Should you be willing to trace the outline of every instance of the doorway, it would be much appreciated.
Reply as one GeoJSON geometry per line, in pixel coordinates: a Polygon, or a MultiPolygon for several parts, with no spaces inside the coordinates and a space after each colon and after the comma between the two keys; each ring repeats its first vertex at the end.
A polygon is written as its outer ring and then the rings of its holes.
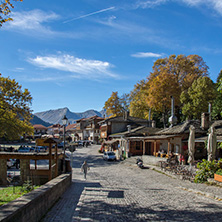
{"type": "Polygon", "coordinates": [[[149,142],[145,142],[145,155],[152,155],[152,145],[151,144],[153,143],[149,142]]]}

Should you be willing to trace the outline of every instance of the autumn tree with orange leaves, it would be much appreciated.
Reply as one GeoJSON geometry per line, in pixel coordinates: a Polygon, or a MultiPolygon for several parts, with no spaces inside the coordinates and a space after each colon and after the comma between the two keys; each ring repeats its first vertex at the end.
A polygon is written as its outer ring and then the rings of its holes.
{"type": "Polygon", "coordinates": [[[147,95],[147,85],[146,80],[142,80],[136,84],[130,94],[130,107],[129,105],[130,115],[131,115],[135,117],[148,119],[149,113],[149,109],[150,109],[146,101],[147,95]]]}
{"type": "Polygon", "coordinates": [[[191,87],[193,82],[199,78],[199,77],[208,76],[208,67],[200,56],[196,55],[191,55],[187,56],[183,55],[172,55],[168,57],[159,59],[154,63],[153,70],[147,80],[148,88],[148,92],[147,103],[149,107],[164,114],[165,122],[171,106],[170,97],[173,96],[175,100],[175,106],[181,108],[180,97],[182,91],[185,95],[188,91],[189,87],[191,87]]]}
{"type": "Polygon", "coordinates": [[[123,102],[121,97],[118,96],[118,92],[112,92],[111,96],[110,97],[105,103],[104,107],[102,108],[106,109],[106,114],[110,117],[121,116],[123,114],[124,110],[123,102]]]}
{"type": "MultiPolygon", "coordinates": [[[[5,1],[1,1],[0,8],[0,27],[4,24],[2,23],[6,23],[5,22],[13,20],[10,16],[11,12],[11,9],[15,8],[14,7],[10,0],[3,0],[5,1]]],[[[17,2],[18,1],[22,2],[24,0],[13,0],[17,2]]]]}
{"type": "Polygon", "coordinates": [[[154,64],[152,71],[145,81],[143,80],[135,85],[133,90],[131,92],[131,98],[130,109],[131,115],[140,117],[147,118],[149,108],[152,109],[152,112],[163,113],[163,121],[165,126],[165,124],[170,111],[171,103],[170,97],[173,96],[175,100],[175,104],[177,108],[177,110],[181,109],[182,105],[180,101],[180,96],[183,91],[184,96],[188,93],[188,89],[192,86],[192,83],[200,77],[208,76],[208,67],[200,56],[196,55],[191,55],[187,56],[183,55],[171,55],[171,56],[164,58],[157,59],[154,64]]]}

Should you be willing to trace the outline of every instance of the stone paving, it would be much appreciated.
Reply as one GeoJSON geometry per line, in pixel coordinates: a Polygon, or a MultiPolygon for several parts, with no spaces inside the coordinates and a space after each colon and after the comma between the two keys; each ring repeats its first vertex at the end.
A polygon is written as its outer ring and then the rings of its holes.
{"type": "Polygon", "coordinates": [[[197,184],[173,178],[150,169],[146,169],[142,170],[137,167],[133,159],[121,162],[107,162],[102,159],[102,155],[98,153],[99,146],[94,145],[86,148],[80,148],[74,153],[73,170],[73,184],[49,212],[42,221],[46,222],[59,221],[157,221],[222,221],[222,202],[213,198],[214,195],[222,194],[222,188],[209,186],[202,184],[197,184]],[[91,168],[85,180],[80,170],[81,164],[86,159],[91,168]]]}

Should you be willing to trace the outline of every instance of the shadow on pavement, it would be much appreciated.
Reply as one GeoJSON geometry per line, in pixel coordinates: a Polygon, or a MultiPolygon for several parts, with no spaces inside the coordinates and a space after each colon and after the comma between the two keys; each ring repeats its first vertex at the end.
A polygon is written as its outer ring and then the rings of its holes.
{"type": "Polygon", "coordinates": [[[80,197],[82,193],[85,188],[100,188],[101,186],[101,184],[97,182],[82,181],[82,180],[73,179],[72,183],[70,187],[66,192],[69,196],[71,192],[73,196],[75,201],[74,205],[74,209],[75,209],[77,204],[78,204],[80,197]]]}
{"type": "Polygon", "coordinates": [[[115,204],[102,201],[98,200],[94,201],[87,202],[82,206],[78,216],[83,221],[87,220],[88,221],[148,221],[184,221],[188,222],[201,221],[207,222],[208,221],[219,221],[221,218],[221,209],[222,208],[218,209],[218,205],[207,204],[203,202],[201,204],[203,209],[207,208],[208,209],[212,208],[218,210],[212,214],[211,212],[203,210],[204,211],[198,211],[194,209],[190,209],[186,210],[181,209],[181,210],[169,208],[165,205],[161,207],[161,205],[151,205],[151,207],[140,207],[137,203],[129,205],[125,204],[119,204],[115,200],[115,204]]]}
{"type": "Polygon", "coordinates": [[[61,198],[49,211],[40,221],[41,222],[61,221],[68,221],[66,222],[72,221],[72,217],[84,189],[89,188],[99,188],[101,187],[100,183],[94,182],[85,181],[74,179],[73,180],[70,187],[66,191],[61,198]]]}

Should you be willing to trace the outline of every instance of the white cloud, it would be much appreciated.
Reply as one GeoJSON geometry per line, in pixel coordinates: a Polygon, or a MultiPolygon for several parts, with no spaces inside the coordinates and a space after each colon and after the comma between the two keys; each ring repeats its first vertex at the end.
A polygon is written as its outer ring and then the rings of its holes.
{"type": "Polygon", "coordinates": [[[201,6],[205,6],[214,10],[220,14],[222,15],[222,1],[220,0],[184,0],[182,1],[190,6],[197,6],[195,7],[201,6]]]}
{"type": "Polygon", "coordinates": [[[118,76],[109,70],[113,67],[110,63],[97,60],[89,60],[75,57],[71,55],[65,54],[57,54],[59,55],[39,56],[38,56],[34,58],[29,58],[28,61],[33,64],[39,67],[44,68],[48,68],[55,69],[60,71],[69,72],[69,76],[64,73],[62,74],[69,78],[85,78],[94,79],[103,77],[104,78],[109,77],[113,78],[117,78],[118,76]]]}
{"type": "Polygon", "coordinates": [[[176,2],[181,3],[181,2],[186,4],[191,7],[197,7],[204,6],[210,9],[212,9],[221,15],[222,15],[222,0],[138,0],[136,4],[136,7],[146,8],[150,8],[161,5],[168,2],[176,2]]]}
{"type": "Polygon", "coordinates": [[[168,1],[169,0],[139,0],[138,2],[137,0],[136,6],[137,8],[141,7],[142,8],[151,8],[162,4],[168,1]]]}
{"type": "Polygon", "coordinates": [[[153,53],[151,52],[139,52],[131,55],[132,57],[141,58],[154,58],[152,57],[156,58],[160,57],[164,54],[153,53]]]}
{"type": "Polygon", "coordinates": [[[13,71],[18,72],[23,72],[25,69],[21,67],[18,67],[13,70],[13,71]]]}
{"type": "Polygon", "coordinates": [[[46,12],[39,10],[36,9],[31,11],[13,12],[12,15],[13,21],[8,22],[5,26],[5,29],[10,29],[18,31],[33,31],[37,33],[43,33],[48,35],[49,34],[54,34],[54,32],[48,27],[45,24],[51,21],[53,21],[59,18],[59,16],[53,12],[46,12]]]}

